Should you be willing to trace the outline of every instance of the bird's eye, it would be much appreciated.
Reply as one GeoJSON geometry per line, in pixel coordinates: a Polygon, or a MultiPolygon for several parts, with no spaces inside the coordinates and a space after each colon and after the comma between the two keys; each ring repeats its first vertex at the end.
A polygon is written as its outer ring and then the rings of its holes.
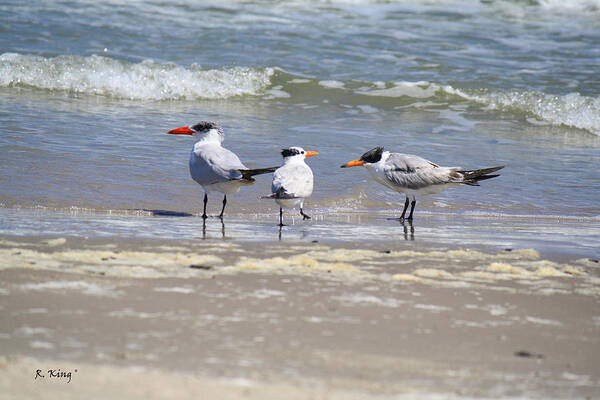
{"type": "Polygon", "coordinates": [[[306,152],[303,151],[300,153],[304,154],[306,152]]]}

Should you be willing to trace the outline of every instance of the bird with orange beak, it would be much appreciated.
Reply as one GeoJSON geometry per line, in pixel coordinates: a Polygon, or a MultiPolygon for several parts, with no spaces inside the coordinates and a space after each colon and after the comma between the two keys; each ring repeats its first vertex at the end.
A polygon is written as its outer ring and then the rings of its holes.
{"type": "Polygon", "coordinates": [[[275,171],[277,167],[254,169],[248,169],[240,160],[237,155],[221,145],[224,139],[224,133],[221,127],[214,122],[202,121],[192,126],[174,129],[166,133],[174,135],[189,135],[197,138],[189,158],[189,169],[192,179],[202,186],[205,192],[204,197],[203,219],[207,218],[206,210],[208,199],[208,192],[216,191],[224,194],[220,216],[222,219],[227,201],[227,195],[238,192],[242,186],[250,185],[255,182],[253,176],[275,171]]]}
{"type": "Polygon", "coordinates": [[[303,201],[312,194],[314,178],[311,168],[305,162],[305,158],[320,154],[315,151],[305,150],[300,147],[290,147],[281,151],[284,164],[274,172],[272,184],[272,194],[264,197],[274,199],[280,205],[280,221],[279,226],[284,226],[283,221],[283,208],[299,208],[301,214],[304,220],[312,218],[303,212],[303,201]]]}
{"type": "Polygon", "coordinates": [[[364,166],[375,181],[393,190],[405,194],[406,198],[403,211],[398,219],[403,222],[409,203],[409,197],[413,199],[408,220],[412,222],[414,209],[416,204],[416,195],[436,194],[451,186],[462,185],[479,186],[478,182],[499,176],[490,174],[503,168],[502,166],[473,170],[464,170],[459,167],[443,167],[416,155],[387,152],[383,147],[376,147],[366,152],[358,159],[353,160],[341,166],[341,168],[364,166]]]}

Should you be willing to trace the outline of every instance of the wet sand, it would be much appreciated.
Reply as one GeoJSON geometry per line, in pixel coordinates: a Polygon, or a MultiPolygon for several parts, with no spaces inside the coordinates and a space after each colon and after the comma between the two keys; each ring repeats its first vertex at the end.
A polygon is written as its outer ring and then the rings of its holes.
{"type": "Polygon", "coordinates": [[[600,393],[600,264],[593,258],[544,257],[535,249],[501,249],[400,241],[349,243],[246,241],[215,239],[202,241],[119,238],[5,237],[0,242],[1,269],[0,302],[2,321],[0,332],[0,398],[99,398],[177,398],[298,398],[596,398],[600,393]],[[35,378],[36,370],[59,369],[72,372],[71,383],[65,378],[35,378]]]}

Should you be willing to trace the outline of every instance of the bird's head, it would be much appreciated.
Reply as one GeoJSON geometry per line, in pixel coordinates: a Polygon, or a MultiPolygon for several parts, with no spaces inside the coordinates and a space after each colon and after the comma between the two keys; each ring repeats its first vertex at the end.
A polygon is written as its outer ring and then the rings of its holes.
{"type": "Polygon", "coordinates": [[[304,158],[314,156],[320,154],[315,151],[305,150],[300,147],[295,146],[288,148],[282,150],[281,155],[283,156],[284,162],[297,161],[304,160],[304,158]]]}
{"type": "Polygon", "coordinates": [[[221,143],[224,138],[224,133],[221,127],[217,123],[208,121],[202,121],[192,126],[177,128],[169,131],[168,134],[178,134],[195,136],[200,137],[213,137],[218,138],[221,143]]]}
{"type": "Polygon", "coordinates": [[[366,164],[373,164],[378,162],[381,160],[384,149],[383,147],[376,147],[366,152],[358,159],[353,160],[341,166],[341,168],[345,168],[357,166],[362,166],[366,164]]]}

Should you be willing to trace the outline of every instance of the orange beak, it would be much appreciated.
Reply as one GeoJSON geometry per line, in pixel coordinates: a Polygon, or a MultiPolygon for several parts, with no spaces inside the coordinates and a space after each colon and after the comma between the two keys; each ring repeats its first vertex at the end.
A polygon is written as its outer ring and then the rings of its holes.
{"type": "Polygon", "coordinates": [[[355,160],[349,161],[349,162],[341,166],[341,168],[345,168],[359,166],[363,166],[364,164],[364,162],[357,159],[355,160]]]}
{"type": "Polygon", "coordinates": [[[310,157],[315,156],[319,154],[318,152],[314,151],[307,150],[306,152],[305,150],[305,158],[308,157],[310,157]]]}
{"type": "Polygon", "coordinates": [[[180,127],[182,128],[177,128],[169,131],[167,134],[183,134],[192,135],[196,132],[186,127],[180,127]]]}

